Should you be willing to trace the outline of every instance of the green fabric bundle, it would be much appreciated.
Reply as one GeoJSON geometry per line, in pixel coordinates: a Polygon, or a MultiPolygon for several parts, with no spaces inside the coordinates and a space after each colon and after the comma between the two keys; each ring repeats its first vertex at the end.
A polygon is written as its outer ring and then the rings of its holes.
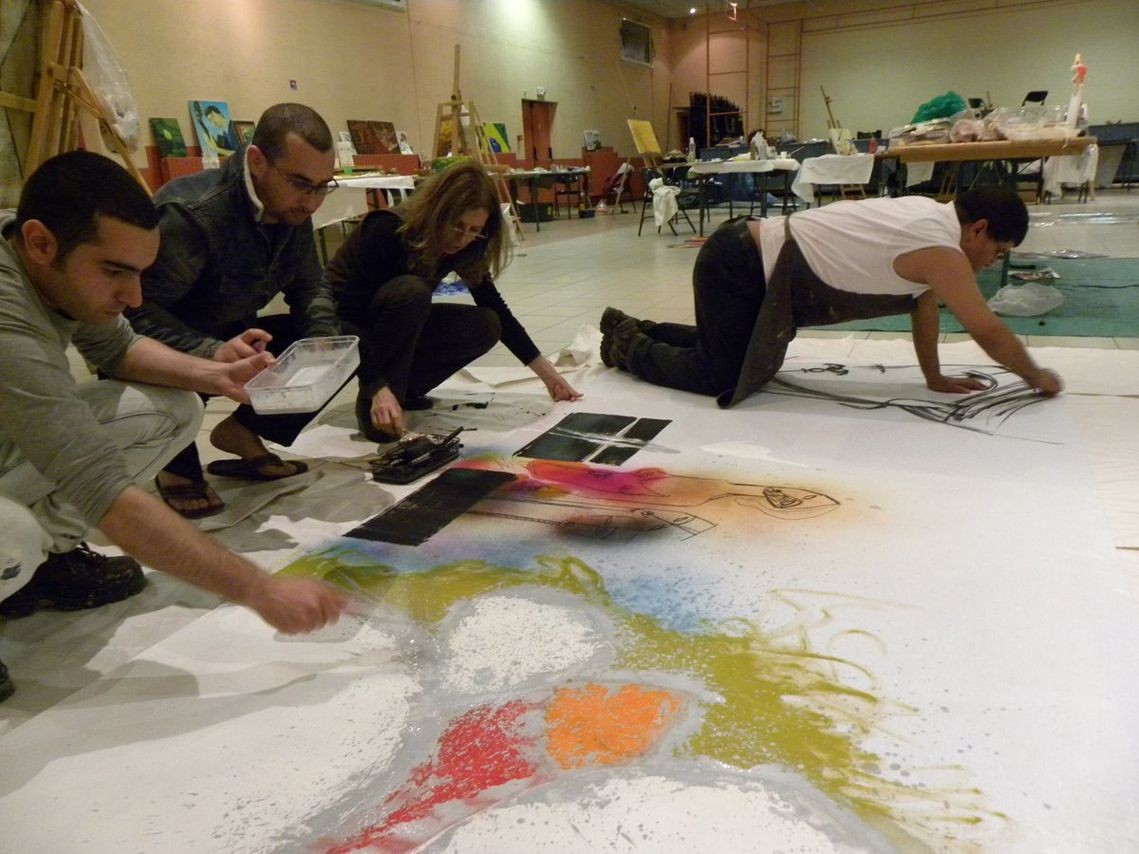
{"type": "Polygon", "coordinates": [[[921,105],[912,119],[912,124],[951,116],[965,109],[967,104],[960,95],[952,91],[943,94],[921,105]]]}

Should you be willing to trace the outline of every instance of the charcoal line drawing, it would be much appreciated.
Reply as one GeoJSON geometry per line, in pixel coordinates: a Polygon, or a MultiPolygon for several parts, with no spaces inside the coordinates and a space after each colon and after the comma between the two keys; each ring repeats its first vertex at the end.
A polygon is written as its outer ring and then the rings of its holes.
{"type": "Polygon", "coordinates": [[[811,374],[827,373],[848,378],[853,370],[874,370],[881,374],[902,370],[920,370],[916,365],[888,367],[881,365],[849,366],[838,363],[828,363],[824,365],[783,371],[763,388],[764,393],[833,402],[843,406],[866,411],[890,408],[899,409],[918,418],[990,435],[1021,410],[1047,399],[1020,381],[1009,383],[1010,374],[997,367],[983,368],[972,366],[942,366],[947,369],[956,368],[952,373],[980,380],[987,386],[984,390],[949,400],[940,400],[906,397],[875,398],[810,388],[786,378],[794,373],[811,374]]]}

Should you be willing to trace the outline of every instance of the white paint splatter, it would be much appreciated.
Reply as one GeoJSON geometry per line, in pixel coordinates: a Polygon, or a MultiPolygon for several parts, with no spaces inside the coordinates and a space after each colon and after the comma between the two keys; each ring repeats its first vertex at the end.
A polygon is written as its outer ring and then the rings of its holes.
{"type": "Polygon", "coordinates": [[[797,776],[768,766],[737,775],[710,762],[666,760],[648,769],[630,768],[565,776],[550,786],[530,792],[513,802],[479,813],[424,848],[428,851],[449,853],[495,851],[500,853],[545,851],[645,851],[690,854],[694,851],[739,852],[773,851],[809,854],[894,851],[888,841],[797,776]]]}
{"type": "Polygon", "coordinates": [[[783,459],[774,455],[771,448],[747,441],[729,441],[704,445],[699,448],[702,452],[717,456],[722,456],[765,461],[789,466],[806,467],[805,464],[791,460],[783,459]]]}
{"type": "Polygon", "coordinates": [[[569,674],[606,665],[612,656],[612,627],[598,624],[599,616],[588,613],[576,599],[565,600],[563,595],[554,591],[528,591],[529,596],[493,595],[460,604],[452,609],[439,631],[440,659],[443,663],[441,682],[446,690],[469,694],[486,692],[519,691],[546,684],[551,677],[560,682],[569,674]]]}

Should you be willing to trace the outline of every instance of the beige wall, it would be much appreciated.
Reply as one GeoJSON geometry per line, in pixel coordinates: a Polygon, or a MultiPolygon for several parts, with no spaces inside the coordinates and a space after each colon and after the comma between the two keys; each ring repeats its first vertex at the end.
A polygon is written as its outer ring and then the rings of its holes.
{"type": "MultiPolygon", "coordinates": [[[[267,104],[296,99],[321,111],[335,131],[345,129],[347,118],[385,119],[408,131],[416,148],[426,150],[438,103],[450,96],[453,44],[462,45],[462,89],[476,103],[484,120],[505,122],[512,141],[521,131],[521,98],[542,84],[558,106],[552,139],[555,157],[578,157],[583,128],[599,128],[604,143],[627,155],[633,150],[624,119],[633,116],[653,122],[660,142],[665,143],[670,91],[673,107],[686,103],[688,92],[705,88],[705,33],[700,20],[671,23],[605,0],[410,0],[407,13],[344,0],[84,0],[122,58],[144,121],[151,116],[177,116],[190,140],[187,99],[227,100],[235,119],[255,119],[267,104]],[[652,26],[657,55],[652,69],[618,60],[619,24],[623,13],[652,26]]],[[[825,85],[837,117],[853,129],[889,128],[908,121],[919,104],[951,88],[967,98],[991,92],[996,103],[1017,104],[1028,89],[1048,88],[1052,103],[1067,102],[1072,54],[1081,50],[1090,69],[1087,95],[1093,121],[1138,120],[1139,17],[1135,0],[1008,0],[993,12],[994,0],[932,0],[869,13],[858,9],[881,9],[883,0],[815,0],[756,9],[749,39],[748,124],[757,126],[766,86],[767,31],[772,33],[775,54],[785,54],[788,28],[774,23],[803,19],[800,135],[823,135],[827,118],[818,85],[825,85]]],[[[743,68],[743,47],[738,35],[722,33],[713,37],[712,71],[743,68]]],[[[743,78],[739,74],[713,77],[712,91],[743,103],[743,78]]],[[[793,75],[793,61],[778,60],[772,83],[793,75]]],[[[674,124],[668,141],[679,147],[674,124]]]]}
{"type": "MultiPolygon", "coordinates": [[[[689,106],[689,93],[711,90],[713,94],[730,99],[744,110],[745,130],[762,126],[761,116],[767,39],[766,31],[744,21],[732,23],[721,13],[708,16],[700,15],[672,22],[670,30],[670,58],[673,108],[689,106]]],[[[675,122],[671,130],[670,147],[683,149],[688,140],[678,140],[675,122]]],[[[697,144],[704,146],[704,140],[696,133],[697,144]]]]}
{"type": "Polygon", "coordinates": [[[347,118],[386,120],[407,131],[416,150],[428,150],[438,102],[447,100],[452,89],[453,45],[461,44],[461,85],[464,96],[475,102],[483,120],[505,122],[512,143],[521,130],[521,101],[524,92],[533,99],[537,85],[547,87],[547,100],[558,102],[553,131],[554,157],[579,157],[584,129],[600,129],[603,143],[629,154],[633,149],[624,119],[634,117],[655,121],[662,132],[668,92],[668,33],[660,20],[602,0],[412,0],[406,13],[347,0],[211,0],[189,3],[184,0],[83,0],[121,56],[144,122],[151,116],[176,116],[192,145],[188,99],[227,100],[234,118],[255,120],[266,105],[285,100],[297,100],[318,109],[335,131],[346,129],[347,118]],[[653,26],[658,59],[651,68],[618,60],[622,13],[653,26]],[[297,91],[290,91],[288,80],[297,80],[297,91]]]}

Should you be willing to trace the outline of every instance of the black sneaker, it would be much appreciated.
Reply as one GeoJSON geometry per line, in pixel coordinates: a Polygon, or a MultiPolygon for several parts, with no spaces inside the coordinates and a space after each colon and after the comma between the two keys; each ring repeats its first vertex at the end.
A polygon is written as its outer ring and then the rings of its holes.
{"type": "Polygon", "coordinates": [[[90,549],[82,543],[69,552],[50,555],[35,571],[32,580],[10,597],[0,602],[0,616],[11,618],[28,616],[39,609],[48,607],[63,611],[83,610],[121,601],[140,592],[147,582],[138,562],[129,556],[107,557],[90,549]]]}
{"type": "Polygon", "coordinates": [[[426,396],[417,395],[409,393],[400,407],[405,411],[420,411],[433,409],[434,399],[426,396]]]}
{"type": "Polygon", "coordinates": [[[9,672],[1,660],[0,662],[0,702],[4,701],[14,693],[15,688],[9,676],[9,672]]]}

